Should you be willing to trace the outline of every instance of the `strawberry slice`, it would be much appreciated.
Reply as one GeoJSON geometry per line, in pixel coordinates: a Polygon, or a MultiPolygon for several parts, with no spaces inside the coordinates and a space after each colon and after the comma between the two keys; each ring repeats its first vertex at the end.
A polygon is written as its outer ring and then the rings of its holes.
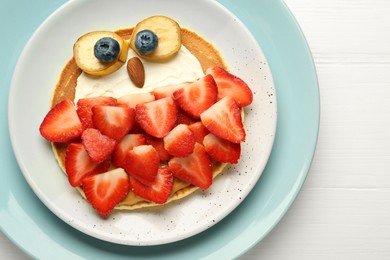
{"type": "Polygon", "coordinates": [[[207,110],[201,114],[201,120],[203,124],[210,132],[219,137],[225,139],[234,143],[239,143],[245,140],[245,131],[242,122],[240,109],[235,101],[231,96],[227,96],[222,99],[216,103],[207,110]]]}
{"type": "Polygon", "coordinates": [[[114,207],[126,197],[130,189],[130,185],[129,178],[126,172],[121,168],[117,168],[107,172],[89,176],[84,178],[82,182],[83,190],[87,199],[91,204],[99,213],[102,216],[106,218],[110,214],[114,207]]]}
{"type": "Polygon", "coordinates": [[[130,183],[134,193],[144,199],[154,202],[158,204],[164,204],[167,200],[172,192],[174,179],[172,173],[170,169],[166,167],[159,169],[154,182],[149,186],[145,185],[134,177],[130,176],[130,183]]]}
{"type": "Polygon", "coordinates": [[[109,160],[106,160],[99,164],[92,161],[89,156],[84,147],[81,143],[72,143],[67,146],[65,161],[65,168],[69,182],[70,182],[71,186],[75,187],[80,186],[84,177],[104,172],[108,170],[110,166],[109,160]]]}
{"type": "Polygon", "coordinates": [[[144,92],[146,93],[134,93],[123,96],[117,99],[117,104],[121,106],[127,106],[131,108],[135,108],[137,104],[141,104],[153,101],[155,100],[155,98],[153,94],[149,92],[144,92]]]}
{"type": "Polygon", "coordinates": [[[185,124],[189,125],[196,122],[198,120],[196,119],[195,119],[187,113],[180,108],[178,108],[178,112],[177,116],[176,125],[181,124],[185,124]]]}
{"type": "Polygon", "coordinates": [[[206,135],[210,133],[209,132],[206,127],[205,127],[201,121],[199,121],[189,125],[189,129],[193,132],[195,139],[195,141],[201,144],[203,143],[203,140],[206,135]]]}
{"type": "Polygon", "coordinates": [[[207,153],[215,160],[219,162],[229,163],[236,164],[238,161],[240,157],[241,148],[240,143],[233,143],[224,139],[222,139],[210,133],[204,137],[203,144],[207,153]]]}
{"type": "Polygon", "coordinates": [[[92,118],[94,126],[103,134],[114,139],[119,140],[123,138],[130,130],[133,126],[135,121],[135,110],[126,106],[115,106],[97,105],[92,108],[92,118]]]}
{"type": "Polygon", "coordinates": [[[183,83],[179,84],[169,85],[166,86],[155,88],[153,91],[154,96],[156,100],[168,97],[172,97],[173,93],[177,90],[182,88],[186,86],[189,83],[183,83]]]}
{"type": "Polygon", "coordinates": [[[173,127],[175,123],[177,117],[178,109],[176,104],[171,97],[165,98],[142,104],[138,104],[136,107],[136,120],[142,128],[149,134],[155,137],[161,138],[165,136],[173,127]]]}
{"type": "Polygon", "coordinates": [[[247,84],[243,80],[236,76],[219,67],[215,67],[213,68],[209,68],[206,72],[207,74],[211,74],[214,78],[218,88],[218,100],[219,100],[226,96],[230,96],[235,99],[239,107],[243,107],[248,105],[252,103],[253,99],[253,94],[251,90],[247,84]]]}
{"type": "Polygon", "coordinates": [[[79,118],[77,115],[75,107],[72,101],[68,99],[65,99],[54,106],[46,115],[41,124],[39,129],[42,136],[46,139],[51,142],[60,142],[62,143],[75,141],[75,140],[79,139],[83,131],[84,130],[79,118]]]}
{"type": "Polygon", "coordinates": [[[116,103],[116,99],[111,97],[99,96],[99,97],[79,99],[77,103],[77,113],[81,121],[81,122],[85,129],[88,128],[94,128],[93,122],[92,119],[92,107],[96,106],[97,105],[115,105],[116,103]]]}
{"type": "Polygon", "coordinates": [[[195,143],[195,138],[192,132],[186,124],[179,124],[170,131],[164,138],[164,147],[167,151],[167,152],[175,157],[185,157],[189,155],[193,152],[195,143]]]}
{"type": "Polygon", "coordinates": [[[206,76],[194,82],[190,83],[185,87],[175,91],[173,94],[175,100],[181,108],[191,116],[195,118],[199,118],[200,114],[203,112],[217,101],[218,91],[214,78],[210,75],[206,75],[206,76]]]}
{"type": "Polygon", "coordinates": [[[202,144],[196,143],[195,145],[194,152],[190,155],[188,157],[180,158],[175,157],[170,160],[168,164],[174,176],[184,181],[194,185],[204,190],[208,188],[212,183],[212,172],[211,159],[205,150],[202,144]]]}
{"type": "Polygon", "coordinates": [[[94,162],[99,163],[107,159],[111,154],[114,150],[117,144],[116,140],[102,134],[99,130],[92,128],[87,128],[83,133],[81,137],[83,144],[87,152],[90,157],[94,162]]]}
{"type": "Polygon", "coordinates": [[[141,145],[135,147],[127,153],[124,164],[124,168],[128,174],[129,174],[144,184],[150,186],[154,181],[157,174],[160,163],[160,159],[158,153],[153,146],[149,145],[141,145]]]}
{"type": "Polygon", "coordinates": [[[134,148],[135,146],[144,145],[146,144],[146,139],[144,135],[142,134],[129,134],[125,136],[124,136],[122,140],[119,142],[114,151],[112,155],[112,163],[117,167],[125,168],[124,167],[125,163],[125,159],[128,152],[134,148]]]}
{"type": "Polygon", "coordinates": [[[168,161],[172,157],[167,151],[164,147],[164,142],[162,138],[158,138],[145,134],[146,139],[146,143],[153,146],[155,148],[159,155],[161,161],[168,161]]]}

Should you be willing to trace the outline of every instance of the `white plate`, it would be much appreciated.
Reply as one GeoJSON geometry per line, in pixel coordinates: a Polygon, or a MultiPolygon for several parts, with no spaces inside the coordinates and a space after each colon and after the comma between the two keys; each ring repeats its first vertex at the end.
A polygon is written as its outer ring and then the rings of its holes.
{"type": "Polygon", "coordinates": [[[78,5],[64,6],[51,15],[34,34],[26,46],[17,64],[11,85],[9,100],[9,125],[12,144],[18,162],[27,181],[35,193],[51,211],[68,224],[81,231],[94,237],[115,243],[130,245],[156,245],[177,241],[201,232],[221,220],[239,205],[255,185],[265,166],[271,151],[276,129],[277,113],[276,96],[271,73],[263,53],[255,40],[239,19],[218,3],[206,0],[196,1],[169,0],[163,1],[145,0],[141,1],[125,0],[110,1],[109,6],[118,6],[114,12],[107,8],[107,1],[79,1],[78,5]],[[242,155],[238,164],[227,168],[207,191],[199,191],[184,199],[163,207],[144,209],[133,211],[114,211],[107,220],[102,219],[90,205],[69,185],[66,177],[61,171],[54,157],[49,143],[39,135],[39,125],[48,111],[53,89],[62,68],[72,54],[73,43],[81,35],[92,30],[110,30],[133,26],[139,21],[149,16],[158,14],[166,15],[173,18],[181,25],[197,32],[213,43],[222,53],[231,72],[243,78],[251,87],[254,93],[254,102],[246,109],[245,124],[247,135],[246,141],[242,146],[242,155]]]}

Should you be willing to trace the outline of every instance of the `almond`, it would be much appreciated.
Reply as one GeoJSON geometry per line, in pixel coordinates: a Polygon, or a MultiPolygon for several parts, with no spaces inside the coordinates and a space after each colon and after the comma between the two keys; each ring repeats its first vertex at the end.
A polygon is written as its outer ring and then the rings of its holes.
{"type": "Polygon", "coordinates": [[[137,57],[132,57],[127,63],[127,69],[129,76],[132,81],[137,87],[141,88],[144,86],[145,78],[145,72],[143,64],[139,58],[137,57]]]}

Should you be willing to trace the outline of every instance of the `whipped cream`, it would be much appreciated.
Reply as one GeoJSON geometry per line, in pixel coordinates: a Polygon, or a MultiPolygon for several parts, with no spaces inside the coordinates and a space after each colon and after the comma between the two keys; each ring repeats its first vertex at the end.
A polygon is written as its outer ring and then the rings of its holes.
{"type": "MultiPolygon", "coordinates": [[[[153,63],[141,58],[145,71],[145,83],[143,88],[136,87],[130,79],[127,71],[126,64],[112,74],[104,76],[93,76],[83,72],[81,74],[78,78],[75,93],[75,104],[80,99],[101,96],[108,96],[116,98],[132,93],[150,92],[155,88],[168,85],[194,81],[204,76],[201,65],[196,58],[186,47],[182,46],[176,56],[167,62],[161,63],[153,63]]],[[[129,47],[128,59],[138,55],[129,47]]]]}

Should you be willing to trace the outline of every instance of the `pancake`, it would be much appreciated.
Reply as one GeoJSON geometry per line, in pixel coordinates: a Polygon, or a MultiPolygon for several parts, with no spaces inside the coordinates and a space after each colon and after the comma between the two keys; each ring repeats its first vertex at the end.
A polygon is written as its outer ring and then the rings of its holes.
{"type": "MultiPolygon", "coordinates": [[[[201,65],[204,73],[209,68],[218,66],[227,69],[227,67],[219,51],[209,42],[194,32],[185,28],[181,28],[182,44],[197,58],[201,65]]],[[[67,98],[74,100],[75,94],[75,90],[77,83],[77,79],[83,71],[76,65],[74,58],[71,58],[64,67],[60,75],[52,96],[51,108],[58,103],[67,98]]],[[[131,190],[126,198],[115,207],[115,209],[119,209],[130,210],[161,205],[146,200],[136,195],[131,190]]],[[[168,200],[165,204],[186,197],[200,188],[179,180],[175,178],[174,183],[173,190],[168,200]]],[[[53,151],[59,165],[65,174],[65,155],[68,144],[60,143],[52,143],[53,151]]],[[[130,40],[133,28],[128,28],[114,31],[125,40],[130,40]]],[[[213,178],[220,174],[226,165],[225,163],[213,162],[213,178]]],[[[82,188],[77,188],[81,195],[85,198],[82,188]]]]}

